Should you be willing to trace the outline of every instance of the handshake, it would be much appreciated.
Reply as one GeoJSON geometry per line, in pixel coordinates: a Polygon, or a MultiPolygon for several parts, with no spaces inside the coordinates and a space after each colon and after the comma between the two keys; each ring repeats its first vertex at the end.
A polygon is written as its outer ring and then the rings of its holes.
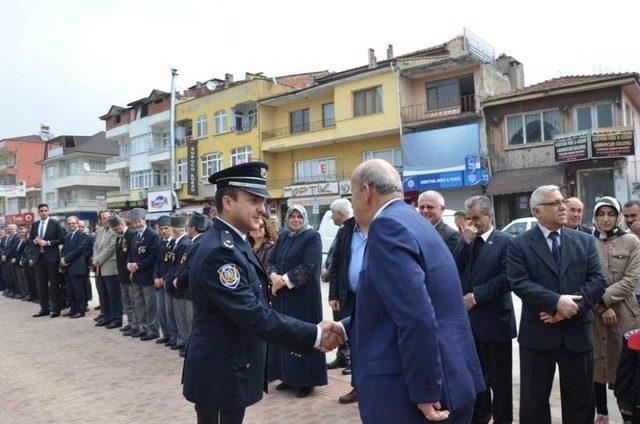
{"type": "Polygon", "coordinates": [[[342,324],[329,320],[324,320],[317,326],[321,331],[321,335],[320,342],[316,349],[322,352],[326,353],[337,348],[345,343],[346,337],[342,324]]]}

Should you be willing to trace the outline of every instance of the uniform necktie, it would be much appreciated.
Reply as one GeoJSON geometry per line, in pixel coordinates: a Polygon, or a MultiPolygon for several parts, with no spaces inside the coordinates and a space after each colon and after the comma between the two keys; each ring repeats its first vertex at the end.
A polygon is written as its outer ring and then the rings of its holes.
{"type": "Polygon", "coordinates": [[[560,246],[558,240],[560,236],[558,232],[554,231],[550,233],[548,237],[551,239],[552,243],[552,254],[559,268],[561,255],[560,246]]]}

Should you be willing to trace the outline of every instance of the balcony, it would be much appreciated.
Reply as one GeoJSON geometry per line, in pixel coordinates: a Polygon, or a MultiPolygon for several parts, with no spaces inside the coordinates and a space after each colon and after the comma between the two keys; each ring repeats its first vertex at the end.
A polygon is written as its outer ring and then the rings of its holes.
{"type": "Polygon", "coordinates": [[[329,120],[325,121],[321,120],[319,121],[309,122],[297,125],[271,130],[263,131],[262,134],[262,139],[267,140],[295,135],[308,132],[318,131],[331,128],[335,128],[335,120],[329,120]]]}
{"type": "Polygon", "coordinates": [[[114,171],[127,168],[129,164],[128,163],[128,156],[119,155],[121,156],[116,156],[106,159],[106,171],[114,171]]]}
{"type": "Polygon", "coordinates": [[[164,162],[168,162],[170,158],[170,154],[168,145],[159,144],[155,144],[151,149],[148,154],[148,158],[150,163],[164,162]]]}
{"type": "Polygon", "coordinates": [[[74,200],[60,200],[53,205],[49,205],[51,206],[53,212],[58,213],[83,212],[90,212],[97,211],[103,208],[95,199],[76,199],[74,200]]]}
{"type": "Polygon", "coordinates": [[[111,174],[107,172],[78,170],[80,171],[60,176],[56,178],[50,178],[46,180],[47,190],[53,189],[57,189],[76,186],[107,187],[120,187],[120,180],[118,174],[111,174]]]}
{"type": "Polygon", "coordinates": [[[231,127],[231,131],[235,133],[244,133],[249,132],[258,125],[257,124],[256,122],[247,122],[239,126],[235,126],[231,127]]]}
{"type": "Polygon", "coordinates": [[[470,94],[461,96],[457,98],[447,98],[439,99],[434,102],[405,106],[402,109],[402,119],[404,124],[417,123],[425,123],[449,119],[453,117],[462,117],[475,114],[477,111],[474,94],[470,94]]]}

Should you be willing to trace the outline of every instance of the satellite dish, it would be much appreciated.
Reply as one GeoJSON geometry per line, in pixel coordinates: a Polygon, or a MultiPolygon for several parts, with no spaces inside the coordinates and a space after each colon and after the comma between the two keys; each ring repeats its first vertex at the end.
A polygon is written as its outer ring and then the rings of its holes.
{"type": "Polygon", "coordinates": [[[205,86],[206,86],[207,89],[211,91],[215,90],[217,87],[217,83],[213,81],[208,81],[205,86]]]}
{"type": "Polygon", "coordinates": [[[91,167],[90,167],[89,163],[85,162],[83,164],[83,168],[86,172],[90,172],[91,171],[91,167]]]}

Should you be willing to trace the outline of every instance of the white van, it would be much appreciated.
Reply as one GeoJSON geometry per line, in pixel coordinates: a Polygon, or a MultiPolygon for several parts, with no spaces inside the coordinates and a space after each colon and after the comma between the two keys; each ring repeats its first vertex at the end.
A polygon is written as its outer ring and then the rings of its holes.
{"type": "Polygon", "coordinates": [[[322,241],[322,250],[323,254],[327,254],[337,234],[339,227],[335,225],[331,217],[333,212],[329,209],[325,213],[318,228],[318,232],[320,233],[322,241]]]}

